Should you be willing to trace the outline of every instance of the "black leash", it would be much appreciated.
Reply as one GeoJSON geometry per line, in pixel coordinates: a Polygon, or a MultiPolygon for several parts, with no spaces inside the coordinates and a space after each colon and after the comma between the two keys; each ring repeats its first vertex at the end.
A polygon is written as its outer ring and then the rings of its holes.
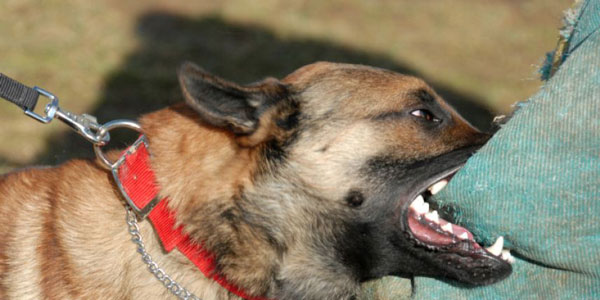
{"type": "Polygon", "coordinates": [[[39,92],[35,89],[27,86],[0,73],[0,97],[5,99],[15,104],[25,111],[33,112],[38,101],[39,96],[39,92]]]}

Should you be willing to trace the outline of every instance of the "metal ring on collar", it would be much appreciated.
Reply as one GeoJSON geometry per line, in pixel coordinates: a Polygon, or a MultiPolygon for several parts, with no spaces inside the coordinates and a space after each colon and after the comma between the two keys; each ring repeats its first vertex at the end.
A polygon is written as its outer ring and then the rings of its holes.
{"type": "MultiPolygon", "coordinates": [[[[114,120],[104,124],[98,129],[97,136],[99,140],[103,140],[110,130],[121,128],[126,128],[134,130],[141,133],[142,131],[141,125],[139,123],[129,120],[114,120]]],[[[102,145],[98,144],[94,144],[93,147],[96,155],[104,167],[110,170],[114,168],[117,162],[112,162],[107,158],[102,150],[102,145]]],[[[106,145],[107,143],[103,144],[106,145]]]]}

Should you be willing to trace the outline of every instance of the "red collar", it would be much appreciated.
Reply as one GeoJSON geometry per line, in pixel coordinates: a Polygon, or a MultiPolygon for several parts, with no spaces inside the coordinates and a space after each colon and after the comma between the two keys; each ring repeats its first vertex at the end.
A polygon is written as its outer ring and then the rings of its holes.
{"type": "Polygon", "coordinates": [[[150,155],[146,138],[143,134],[133,145],[124,152],[113,169],[114,178],[129,206],[142,218],[147,216],[156,231],[164,249],[169,252],[176,248],[190,260],[207,278],[211,278],[234,294],[249,300],[268,300],[261,297],[251,297],[240,288],[232,284],[216,270],[215,259],[213,254],[202,248],[202,245],[193,242],[188,235],[183,233],[182,226],[175,227],[175,212],[170,210],[167,205],[169,198],[158,199],[158,188],[155,175],[150,166],[150,155]]]}

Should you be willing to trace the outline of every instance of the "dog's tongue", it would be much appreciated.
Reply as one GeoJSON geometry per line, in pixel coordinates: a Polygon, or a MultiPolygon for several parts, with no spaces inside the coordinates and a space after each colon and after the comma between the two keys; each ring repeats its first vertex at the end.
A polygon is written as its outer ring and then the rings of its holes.
{"type": "Polygon", "coordinates": [[[408,224],[412,232],[416,238],[425,243],[440,246],[448,245],[463,240],[470,240],[475,248],[482,248],[474,241],[473,236],[468,230],[460,226],[451,223],[439,217],[437,211],[429,211],[429,207],[427,203],[426,204],[420,195],[413,202],[409,208],[408,213],[408,224]]]}

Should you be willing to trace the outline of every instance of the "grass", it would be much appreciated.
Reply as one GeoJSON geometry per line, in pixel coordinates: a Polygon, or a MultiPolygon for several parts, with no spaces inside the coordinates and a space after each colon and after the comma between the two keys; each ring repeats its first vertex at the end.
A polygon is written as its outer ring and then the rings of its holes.
{"type": "MultiPolygon", "coordinates": [[[[244,0],[222,1],[150,1],[4,0],[0,12],[0,71],[29,85],[38,85],[58,95],[63,107],[78,113],[88,112],[97,115],[102,123],[117,118],[134,118],[140,114],[181,100],[174,76],[174,69],[184,59],[194,60],[212,72],[243,83],[269,76],[281,77],[302,65],[317,60],[331,60],[375,65],[422,76],[476,123],[483,126],[489,121],[489,113],[507,113],[514,102],[524,100],[541,86],[536,73],[545,52],[554,47],[561,22],[561,11],[570,6],[571,0],[550,1],[540,0],[521,1],[503,0],[375,1],[353,0],[256,1],[244,0]]],[[[15,107],[7,103],[0,103],[0,173],[31,164],[53,164],[75,156],[92,156],[91,147],[61,124],[41,125],[27,118],[15,107]]]]}

